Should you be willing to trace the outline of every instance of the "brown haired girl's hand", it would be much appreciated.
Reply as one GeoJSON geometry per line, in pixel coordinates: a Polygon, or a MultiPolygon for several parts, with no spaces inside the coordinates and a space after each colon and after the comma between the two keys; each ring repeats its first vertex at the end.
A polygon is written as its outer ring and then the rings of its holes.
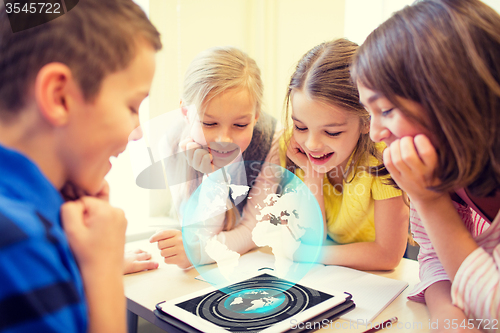
{"type": "Polygon", "coordinates": [[[213,158],[207,149],[206,149],[201,145],[193,140],[190,136],[180,142],[179,145],[180,149],[186,154],[184,154],[189,165],[198,171],[207,174],[211,173],[215,170],[213,162],[213,158]]]}
{"type": "Polygon", "coordinates": [[[435,175],[435,171],[438,166],[438,159],[437,152],[428,138],[424,134],[420,134],[414,137],[404,137],[395,141],[384,151],[383,155],[384,163],[391,176],[396,182],[408,195],[412,202],[420,202],[431,201],[446,194],[427,189],[430,187],[438,185],[440,181],[435,175]]]}

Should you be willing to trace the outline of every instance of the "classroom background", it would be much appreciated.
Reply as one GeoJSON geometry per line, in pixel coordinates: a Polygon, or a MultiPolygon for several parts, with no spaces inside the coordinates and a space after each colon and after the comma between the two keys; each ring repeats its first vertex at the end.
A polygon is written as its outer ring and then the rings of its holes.
{"type": "MultiPolygon", "coordinates": [[[[230,45],[240,48],[254,58],[261,70],[264,83],[264,110],[282,121],[283,104],[287,85],[298,60],[307,50],[324,41],[345,37],[359,44],[363,42],[367,35],[394,12],[413,2],[412,0],[184,0],[134,0],[143,8],[160,32],[164,47],[157,55],[157,68],[150,95],[142,104],[140,110],[141,123],[178,108],[184,74],[191,60],[201,51],[214,46],[230,45]]],[[[110,203],[124,210],[128,220],[127,242],[148,237],[163,226],[176,224],[176,215],[171,213],[171,198],[167,183],[166,189],[144,189],[136,185],[136,176],[151,163],[147,150],[148,143],[146,137],[134,147],[144,147],[143,155],[130,154],[130,147],[114,161],[112,171],[106,177],[111,187],[110,203]]],[[[488,5],[500,12],[500,0],[483,0],[488,5]]]]}

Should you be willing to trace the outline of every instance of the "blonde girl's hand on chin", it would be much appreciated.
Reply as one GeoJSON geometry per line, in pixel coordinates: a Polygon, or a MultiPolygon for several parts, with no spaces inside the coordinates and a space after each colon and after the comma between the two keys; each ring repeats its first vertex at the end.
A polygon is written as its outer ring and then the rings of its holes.
{"type": "Polygon", "coordinates": [[[179,146],[182,152],[183,151],[187,161],[190,166],[196,170],[205,174],[209,174],[215,171],[215,167],[213,163],[213,158],[209,152],[208,148],[204,148],[203,146],[196,142],[190,137],[188,137],[179,142],[179,146]]]}
{"type": "Polygon", "coordinates": [[[412,202],[419,202],[432,201],[447,195],[446,193],[437,192],[427,188],[439,185],[440,181],[435,175],[435,171],[438,166],[438,158],[436,150],[428,138],[424,134],[420,134],[414,137],[407,136],[392,142],[390,146],[385,149],[383,156],[384,164],[389,172],[400,188],[406,192],[412,202]]]}

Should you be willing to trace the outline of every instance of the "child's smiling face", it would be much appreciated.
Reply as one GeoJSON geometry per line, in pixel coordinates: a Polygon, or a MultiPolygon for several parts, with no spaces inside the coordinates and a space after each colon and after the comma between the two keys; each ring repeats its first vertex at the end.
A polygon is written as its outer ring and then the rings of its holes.
{"type": "MultiPolygon", "coordinates": [[[[407,136],[414,137],[419,134],[425,134],[432,139],[432,137],[422,126],[406,117],[399,108],[392,103],[384,96],[375,91],[370,89],[359,83],[358,88],[361,102],[370,115],[370,136],[373,141],[378,142],[384,141],[388,146],[397,139],[407,136]]],[[[423,114],[422,106],[415,102],[410,100],[400,99],[401,104],[410,112],[417,114],[423,114]]]]}
{"type": "Polygon", "coordinates": [[[190,134],[194,141],[202,145],[208,145],[215,165],[221,167],[226,165],[235,159],[241,151],[242,154],[249,145],[252,139],[254,127],[258,118],[256,110],[256,103],[252,99],[247,89],[230,89],[212,98],[209,102],[203,105],[200,115],[201,119],[198,120],[201,127],[196,123],[198,117],[191,118],[192,125],[190,134]]]}
{"type": "MultiPolygon", "coordinates": [[[[292,103],[292,118],[294,125],[293,135],[295,140],[300,146],[314,169],[318,172],[324,173],[329,171],[338,166],[345,168],[350,156],[355,148],[362,132],[360,118],[339,107],[321,102],[313,99],[302,91],[294,91],[291,99],[292,103]]],[[[362,130],[367,134],[367,129],[362,130]]]]}

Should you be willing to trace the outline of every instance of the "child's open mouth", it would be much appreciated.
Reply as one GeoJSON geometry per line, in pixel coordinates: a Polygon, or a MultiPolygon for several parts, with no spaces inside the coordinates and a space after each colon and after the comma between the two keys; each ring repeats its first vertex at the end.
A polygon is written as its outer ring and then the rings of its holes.
{"type": "Polygon", "coordinates": [[[238,149],[238,147],[237,147],[233,149],[227,149],[223,150],[221,149],[217,149],[209,148],[210,152],[216,157],[222,158],[232,156],[238,149]]]}
{"type": "Polygon", "coordinates": [[[329,153],[321,155],[313,155],[310,153],[308,154],[309,156],[310,161],[315,164],[320,165],[325,163],[333,156],[334,152],[330,152],[332,153],[329,153]]]}

